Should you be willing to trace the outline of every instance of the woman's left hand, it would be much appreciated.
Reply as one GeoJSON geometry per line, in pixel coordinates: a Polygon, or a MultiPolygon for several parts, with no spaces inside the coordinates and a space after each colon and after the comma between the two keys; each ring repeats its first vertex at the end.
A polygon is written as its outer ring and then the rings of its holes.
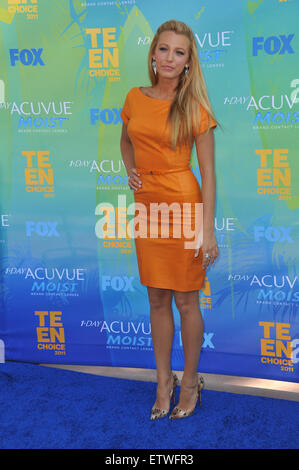
{"type": "MultiPolygon", "coordinates": [[[[219,253],[216,238],[214,232],[210,233],[212,234],[203,234],[202,252],[203,254],[202,262],[202,266],[204,270],[207,269],[208,266],[213,264],[219,253]]],[[[197,257],[199,252],[199,248],[198,247],[195,251],[195,256],[197,257]]]]}

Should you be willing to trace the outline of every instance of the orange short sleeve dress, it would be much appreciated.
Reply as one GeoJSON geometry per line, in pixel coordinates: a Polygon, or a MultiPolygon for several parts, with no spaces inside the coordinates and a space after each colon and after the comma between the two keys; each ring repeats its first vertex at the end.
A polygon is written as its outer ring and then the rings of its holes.
{"type": "MultiPolygon", "coordinates": [[[[193,239],[197,213],[199,205],[202,201],[201,189],[190,167],[190,163],[192,147],[184,146],[175,151],[171,148],[169,138],[169,127],[166,123],[171,101],[152,98],[144,94],[139,87],[133,87],[127,94],[124,105],[120,113],[123,123],[127,125],[127,130],[134,149],[135,163],[143,186],[134,192],[135,206],[135,217],[134,238],[140,278],[140,282],[146,286],[185,292],[202,289],[206,272],[202,269],[202,251],[201,248],[198,257],[194,257],[194,248],[190,248],[189,242],[193,239]]],[[[199,133],[205,132],[208,127],[208,116],[206,110],[201,106],[201,122],[199,133]]],[[[216,123],[213,119],[209,126],[215,129],[216,123]]]]}

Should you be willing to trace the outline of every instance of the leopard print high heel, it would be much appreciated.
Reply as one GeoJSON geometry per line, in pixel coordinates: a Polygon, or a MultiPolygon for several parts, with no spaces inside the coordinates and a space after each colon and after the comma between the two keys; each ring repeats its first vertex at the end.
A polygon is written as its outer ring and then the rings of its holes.
{"type": "Polygon", "coordinates": [[[204,387],[204,381],[203,377],[199,375],[198,378],[198,393],[194,408],[190,410],[185,410],[180,408],[176,406],[169,417],[169,419],[176,419],[185,418],[192,415],[195,411],[197,399],[198,401],[199,407],[201,403],[201,391],[204,387]]]}
{"type": "MultiPolygon", "coordinates": [[[[168,409],[163,409],[155,407],[152,408],[151,413],[150,419],[153,420],[159,419],[165,417],[169,413],[170,407],[170,402],[169,405],[168,409]]],[[[177,378],[176,374],[173,373],[173,386],[170,392],[169,401],[172,400],[174,404],[175,400],[175,389],[177,386],[179,382],[178,378],[177,378]]]]}

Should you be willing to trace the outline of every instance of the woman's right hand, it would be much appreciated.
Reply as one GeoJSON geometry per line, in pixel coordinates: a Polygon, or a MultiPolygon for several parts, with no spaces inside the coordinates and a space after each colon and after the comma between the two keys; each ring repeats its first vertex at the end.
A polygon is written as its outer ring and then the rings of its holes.
{"type": "Polygon", "coordinates": [[[128,172],[128,184],[131,190],[137,190],[141,187],[142,183],[141,179],[137,177],[141,176],[139,175],[136,169],[137,168],[131,168],[128,172]]]}

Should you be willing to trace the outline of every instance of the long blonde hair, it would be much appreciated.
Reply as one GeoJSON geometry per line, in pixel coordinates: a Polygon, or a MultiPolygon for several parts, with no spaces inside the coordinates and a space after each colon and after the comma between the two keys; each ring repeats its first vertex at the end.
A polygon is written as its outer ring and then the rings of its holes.
{"type": "Polygon", "coordinates": [[[199,62],[197,46],[193,32],[185,23],[175,20],[170,20],[163,23],[157,30],[150,47],[148,55],[148,68],[150,80],[153,86],[158,83],[158,77],[154,72],[152,66],[152,59],[161,33],[165,31],[172,31],[178,34],[183,34],[190,40],[189,57],[188,63],[189,67],[188,75],[183,70],[180,76],[176,90],[176,95],[171,104],[168,119],[170,126],[170,138],[172,147],[175,149],[177,144],[180,146],[186,144],[192,145],[194,141],[193,129],[199,129],[201,119],[200,104],[206,109],[208,116],[209,126],[212,118],[216,121],[209,99],[206,86],[199,62]]]}

